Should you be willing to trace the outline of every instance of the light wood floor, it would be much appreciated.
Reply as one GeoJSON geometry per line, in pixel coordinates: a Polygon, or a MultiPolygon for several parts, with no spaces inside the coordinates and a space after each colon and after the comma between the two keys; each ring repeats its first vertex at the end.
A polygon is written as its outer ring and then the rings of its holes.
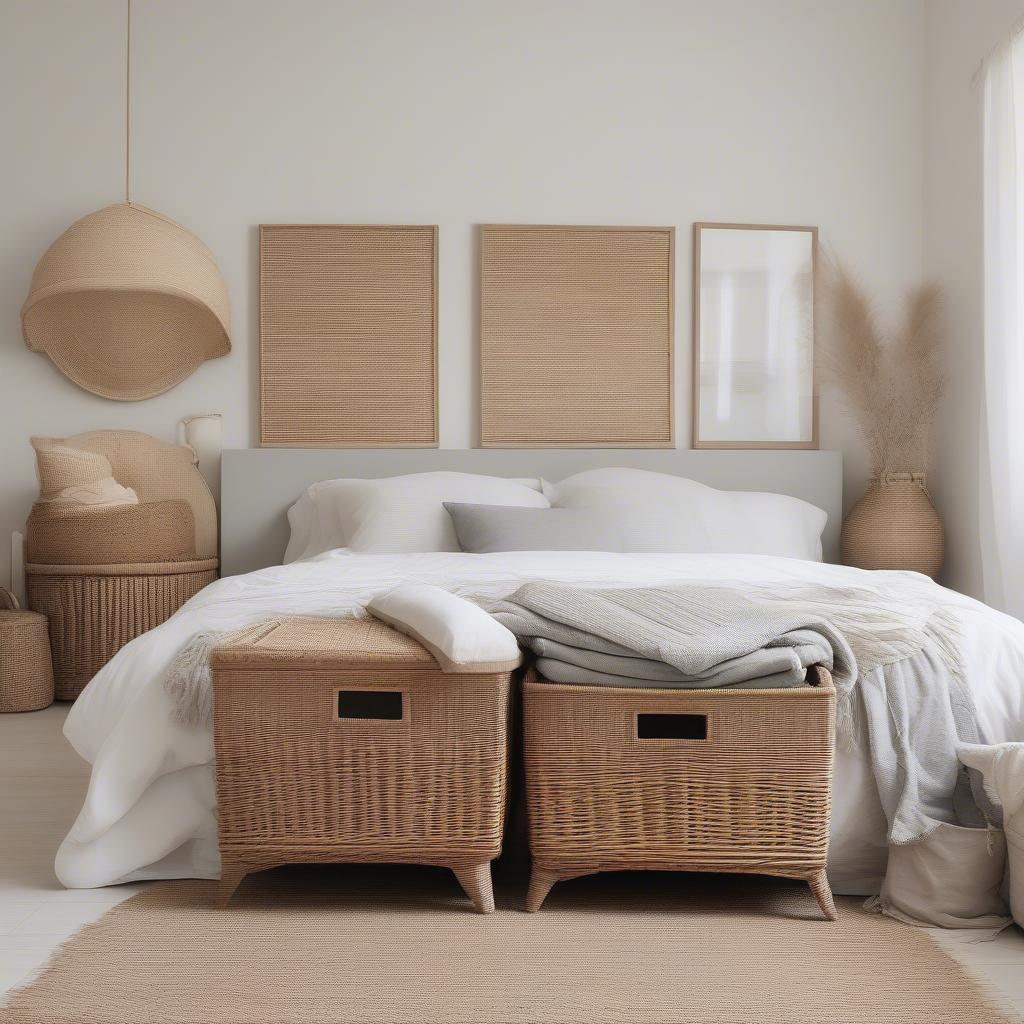
{"type": "MultiPolygon", "coordinates": [[[[54,876],[52,864],[56,847],[77,814],[88,781],[87,767],[64,741],[61,730],[68,706],[56,705],[44,711],[21,715],[0,715],[0,993],[26,980],[44,963],[51,951],[82,926],[143,887],[135,885],[93,890],[63,890],[54,876]]],[[[1024,933],[1014,927],[990,942],[965,941],[964,933],[933,932],[938,941],[990,986],[1003,1003],[1024,1021],[1024,933]]]]}

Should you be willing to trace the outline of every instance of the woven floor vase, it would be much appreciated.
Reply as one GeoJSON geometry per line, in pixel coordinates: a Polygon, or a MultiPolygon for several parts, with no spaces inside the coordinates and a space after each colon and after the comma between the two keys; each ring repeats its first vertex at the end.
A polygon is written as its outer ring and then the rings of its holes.
{"type": "Polygon", "coordinates": [[[199,239],[170,219],[145,207],[125,203],[108,206],[77,221],[52,244],[36,267],[21,315],[25,341],[30,350],[46,353],[64,374],[84,389],[106,398],[127,401],[146,399],[168,390],[193,372],[203,361],[228,354],[230,322],[227,289],[210,251],[199,239]]]}
{"type": "Polygon", "coordinates": [[[865,494],[847,516],[842,528],[842,561],[848,565],[866,569],[910,570],[934,577],[940,572],[944,559],[944,534],[942,524],[927,492],[925,474],[890,473],[872,479],[865,494]]]}

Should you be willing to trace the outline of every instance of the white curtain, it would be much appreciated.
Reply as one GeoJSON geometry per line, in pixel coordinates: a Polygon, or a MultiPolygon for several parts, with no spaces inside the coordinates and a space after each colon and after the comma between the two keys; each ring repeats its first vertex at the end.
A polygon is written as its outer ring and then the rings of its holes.
{"type": "Polygon", "coordinates": [[[986,602],[1024,619],[1024,223],[1024,38],[1017,32],[996,49],[986,63],[984,85],[984,403],[982,470],[988,472],[988,508],[984,510],[982,546],[986,602]]]}

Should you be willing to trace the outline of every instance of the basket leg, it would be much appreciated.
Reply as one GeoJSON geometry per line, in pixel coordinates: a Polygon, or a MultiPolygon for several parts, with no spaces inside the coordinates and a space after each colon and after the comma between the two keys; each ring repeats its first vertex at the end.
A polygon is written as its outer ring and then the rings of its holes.
{"type": "Polygon", "coordinates": [[[559,876],[551,871],[540,867],[535,864],[532,869],[525,907],[526,912],[533,913],[538,911],[555,883],[559,880],[559,876]]]}
{"type": "Polygon", "coordinates": [[[216,902],[218,909],[225,909],[242,881],[248,873],[248,868],[242,865],[222,866],[222,872],[217,891],[216,902]]]}
{"type": "Polygon", "coordinates": [[[821,869],[812,874],[807,880],[812,893],[817,901],[820,908],[827,920],[836,921],[838,917],[830,887],[827,878],[825,869],[821,869]]]}
{"type": "Polygon", "coordinates": [[[485,861],[477,864],[452,868],[454,874],[468,897],[472,900],[474,907],[478,913],[484,914],[493,913],[495,906],[492,884],[490,861],[485,861]]]}

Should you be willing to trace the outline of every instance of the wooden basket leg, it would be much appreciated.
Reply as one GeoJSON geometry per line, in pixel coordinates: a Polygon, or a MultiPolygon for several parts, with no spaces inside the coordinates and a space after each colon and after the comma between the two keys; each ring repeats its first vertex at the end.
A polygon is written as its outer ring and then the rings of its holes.
{"type": "Polygon", "coordinates": [[[225,909],[241,882],[248,873],[248,868],[241,865],[223,866],[216,897],[216,906],[220,909],[225,909]]]}
{"type": "Polygon", "coordinates": [[[493,913],[495,906],[492,883],[490,862],[486,861],[481,863],[467,866],[453,867],[453,872],[466,894],[472,900],[475,910],[482,914],[493,913]]]}
{"type": "Polygon", "coordinates": [[[558,875],[546,869],[533,865],[526,901],[525,908],[528,913],[538,912],[553,886],[559,879],[558,875]]]}
{"type": "Polygon", "coordinates": [[[812,893],[817,901],[822,912],[828,921],[835,921],[838,917],[830,887],[827,878],[826,871],[823,869],[816,872],[807,879],[812,893]]]}

